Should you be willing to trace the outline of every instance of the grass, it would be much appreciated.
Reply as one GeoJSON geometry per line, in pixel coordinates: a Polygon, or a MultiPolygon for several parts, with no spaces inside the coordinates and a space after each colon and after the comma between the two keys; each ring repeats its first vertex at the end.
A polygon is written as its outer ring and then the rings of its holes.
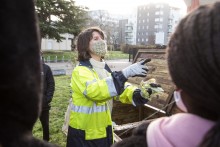
{"type": "MultiPolygon", "coordinates": [[[[68,104],[68,102],[71,96],[70,93],[70,87],[69,85],[71,76],[55,76],[55,79],[56,87],[53,99],[51,103],[50,118],[50,142],[58,145],[61,147],[65,147],[66,145],[66,135],[61,131],[64,121],[64,117],[68,104]]],[[[39,120],[38,120],[35,125],[33,131],[34,136],[37,138],[42,139],[42,128],[39,120]]]]}
{"type": "Polygon", "coordinates": [[[105,58],[106,60],[110,60],[123,59],[128,59],[129,58],[129,54],[121,52],[122,51],[108,51],[108,52],[105,58]]]}
{"type": "MultiPolygon", "coordinates": [[[[56,61],[54,60],[61,61],[64,59],[66,61],[70,60],[74,61],[76,59],[77,53],[78,52],[72,51],[44,51],[43,56],[46,61],[49,59],[51,60],[49,61],[56,61]]],[[[129,58],[129,54],[121,52],[122,51],[108,51],[108,52],[105,58],[107,60],[123,59],[127,59],[129,58]]]]}

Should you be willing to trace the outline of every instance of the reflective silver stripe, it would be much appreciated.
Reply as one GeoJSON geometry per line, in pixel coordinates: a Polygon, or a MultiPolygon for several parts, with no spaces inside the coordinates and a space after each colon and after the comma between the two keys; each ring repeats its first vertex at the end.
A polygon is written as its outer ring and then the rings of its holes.
{"type": "Polygon", "coordinates": [[[75,112],[80,113],[90,114],[100,112],[104,112],[108,110],[108,108],[106,104],[105,105],[97,106],[94,102],[92,107],[84,106],[77,106],[72,103],[71,106],[71,110],[75,112]]]}
{"type": "MultiPolygon", "coordinates": [[[[117,95],[117,91],[116,91],[114,83],[112,77],[108,77],[107,76],[106,81],[110,95],[110,97],[116,96],[117,95]]],[[[95,79],[89,82],[86,82],[86,87],[90,84],[95,83],[93,82],[97,82],[97,80],[95,79]]],[[[88,98],[86,88],[83,93],[86,98],[88,98]]]]}
{"type": "MultiPolygon", "coordinates": [[[[94,78],[92,81],[88,82],[86,82],[86,86],[87,88],[89,84],[91,84],[98,81],[96,79],[95,80],[94,78]]],[[[83,94],[86,98],[90,98],[87,96],[87,90],[85,89],[83,93],[83,94]]]]}
{"type": "Polygon", "coordinates": [[[112,97],[118,95],[116,90],[115,87],[112,77],[111,76],[106,78],[106,82],[108,86],[108,90],[109,90],[111,98],[112,97]]]}
{"type": "Polygon", "coordinates": [[[97,81],[96,79],[91,80],[93,81],[86,82],[86,87],[90,84],[91,84],[97,81]]]}

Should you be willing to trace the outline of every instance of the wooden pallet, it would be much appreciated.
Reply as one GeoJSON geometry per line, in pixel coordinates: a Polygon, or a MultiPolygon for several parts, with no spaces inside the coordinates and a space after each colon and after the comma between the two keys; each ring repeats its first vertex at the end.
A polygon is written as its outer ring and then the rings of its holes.
{"type": "Polygon", "coordinates": [[[165,49],[139,49],[134,59],[133,63],[135,63],[141,60],[142,59],[151,58],[151,60],[147,65],[149,69],[147,76],[143,78],[144,77],[133,77],[128,80],[130,82],[133,84],[139,85],[142,80],[145,81],[151,78],[155,78],[157,83],[160,84],[163,89],[164,89],[164,93],[159,94],[150,102],[145,106],[148,107],[152,109],[154,109],[161,112],[161,113],[165,113],[166,115],[170,115],[172,108],[174,105],[174,103],[168,106],[167,105],[171,102],[173,101],[173,94],[175,87],[170,77],[168,70],[166,58],[165,49]],[[162,109],[161,111],[159,110],[162,109]]]}

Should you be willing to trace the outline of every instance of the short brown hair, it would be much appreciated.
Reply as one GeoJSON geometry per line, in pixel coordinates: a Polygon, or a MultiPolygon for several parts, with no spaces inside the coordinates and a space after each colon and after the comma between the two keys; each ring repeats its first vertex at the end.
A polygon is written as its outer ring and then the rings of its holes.
{"type": "Polygon", "coordinates": [[[98,27],[92,27],[88,28],[81,32],[78,36],[77,43],[78,57],[78,61],[82,61],[89,60],[91,57],[89,47],[89,43],[92,38],[92,33],[94,32],[98,32],[101,36],[103,40],[104,38],[104,34],[102,30],[98,27]]]}

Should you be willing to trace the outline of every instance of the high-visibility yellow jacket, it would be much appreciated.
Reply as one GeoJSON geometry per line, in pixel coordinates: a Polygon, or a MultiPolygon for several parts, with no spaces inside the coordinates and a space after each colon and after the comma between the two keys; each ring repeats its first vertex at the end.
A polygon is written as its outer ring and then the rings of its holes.
{"type": "MultiPolygon", "coordinates": [[[[79,66],[74,69],[72,73],[71,83],[72,93],[72,103],[70,117],[70,121],[69,123],[70,127],[81,131],[85,131],[85,140],[90,140],[104,138],[107,136],[106,132],[106,128],[112,125],[112,123],[110,111],[106,101],[113,98],[119,100],[123,103],[131,104],[132,102],[133,93],[137,88],[131,85],[122,90],[117,89],[121,86],[115,86],[117,82],[124,85],[124,82],[120,83],[120,78],[118,78],[112,74],[112,77],[110,72],[108,77],[104,79],[99,79],[99,77],[95,70],[92,67],[89,61],[85,62],[80,62],[79,66]],[[118,92],[121,91],[121,94],[118,92]],[[118,97],[118,93],[120,94],[118,97]]],[[[117,74],[122,74],[121,72],[117,74]]]]}

